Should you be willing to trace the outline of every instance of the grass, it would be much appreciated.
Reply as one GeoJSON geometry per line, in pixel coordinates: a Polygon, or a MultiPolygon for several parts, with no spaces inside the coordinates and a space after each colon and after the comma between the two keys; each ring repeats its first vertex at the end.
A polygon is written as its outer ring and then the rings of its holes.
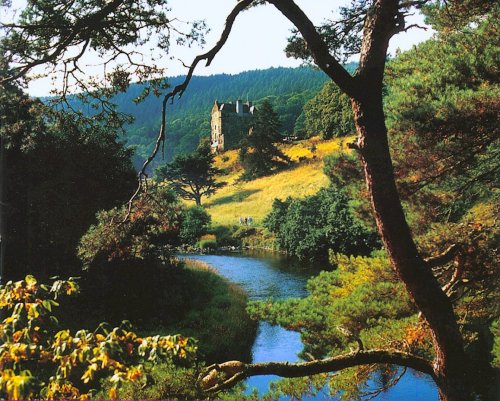
{"type": "MultiPolygon", "coordinates": [[[[251,347],[256,336],[257,323],[250,319],[246,311],[247,295],[240,287],[230,282],[216,273],[208,264],[200,261],[184,259],[181,286],[187,283],[187,288],[177,291],[188,290],[182,296],[190,306],[183,311],[180,318],[167,325],[160,324],[145,330],[148,335],[180,333],[186,336],[194,337],[198,340],[199,358],[209,363],[235,359],[249,361],[251,357],[251,347]]],[[[176,291],[175,286],[169,291],[176,291]]]]}
{"type": "Polygon", "coordinates": [[[323,173],[323,160],[326,155],[342,150],[347,151],[346,143],[353,141],[351,137],[323,141],[316,137],[293,144],[287,144],[281,145],[281,149],[288,155],[295,164],[289,169],[248,182],[242,182],[238,180],[242,173],[242,169],[238,162],[238,150],[228,151],[216,157],[216,166],[224,170],[227,174],[220,178],[229,184],[220,190],[213,196],[204,200],[204,205],[211,216],[213,225],[231,226],[239,224],[239,218],[252,216],[254,225],[260,226],[264,217],[270,212],[274,198],[284,199],[289,196],[301,198],[315,193],[320,189],[328,185],[328,179],[323,173]]]}

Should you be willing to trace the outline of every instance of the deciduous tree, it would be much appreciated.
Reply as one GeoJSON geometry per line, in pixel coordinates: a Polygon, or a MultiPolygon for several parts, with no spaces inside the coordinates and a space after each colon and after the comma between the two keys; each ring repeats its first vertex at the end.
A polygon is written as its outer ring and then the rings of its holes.
{"type": "Polygon", "coordinates": [[[339,88],[332,82],[326,82],[320,92],[304,106],[305,124],[306,131],[309,136],[318,135],[324,139],[351,134],[355,131],[351,105],[348,96],[341,92],[339,88]]]}

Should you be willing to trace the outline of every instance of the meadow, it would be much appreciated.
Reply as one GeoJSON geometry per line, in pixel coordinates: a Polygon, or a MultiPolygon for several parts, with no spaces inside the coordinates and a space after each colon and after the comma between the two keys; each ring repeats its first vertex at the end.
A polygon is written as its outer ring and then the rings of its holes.
{"type": "Polygon", "coordinates": [[[325,156],[339,151],[348,152],[347,143],[352,142],[355,137],[347,137],[324,140],[315,137],[310,139],[290,144],[283,144],[279,147],[293,162],[289,168],[268,176],[249,181],[243,181],[239,179],[243,171],[241,166],[238,162],[238,150],[231,150],[216,156],[216,166],[226,173],[219,178],[228,184],[209,198],[204,199],[203,205],[211,216],[213,225],[219,225],[230,226],[239,224],[239,218],[252,217],[254,226],[260,227],[264,218],[270,212],[274,198],[284,199],[289,196],[300,198],[314,194],[320,189],[328,185],[328,179],[323,172],[323,160],[325,156]]]}

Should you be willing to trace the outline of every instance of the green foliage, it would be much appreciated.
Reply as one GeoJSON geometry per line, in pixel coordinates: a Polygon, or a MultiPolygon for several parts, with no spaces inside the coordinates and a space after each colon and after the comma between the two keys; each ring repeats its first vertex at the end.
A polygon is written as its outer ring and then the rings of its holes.
{"type": "MultiPolygon", "coordinates": [[[[237,359],[247,361],[251,360],[251,348],[255,339],[257,323],[249,317],[245,310],[248,299],[247,294],[239,287],[229,282],[217,274],[207,265],[202,262],[191,260],[185,260],[184,278],[189,284],[183,291],[184,302],[191,307],[187,308],[180,302],[177,307],[183,311],[177,319],[173,319],[162,332],[181,332],[187,335],[195,337],[199,340],[199,358],[209,363],[215,363],[220,361],[237,359]]],[[[152,327],[153,332],[158,332],[158,327],[152,327]]]]}
{"type": "MultiPolygon", "coordinates": [[[[278,324],[288,329],[300,332],[304,344],[303,357],[318,358],[343,354],[359,347],[359,340],[366,349],[392,348],[402,350],[426,357],[432,356],[431,345],[427,329],[420,321],[403,285],[395,275],[386,256],[381,253],[373,257],[349,257],[338,254],[331,254],[332,262],[337,266],[336,270],[328,272],[324,271],[308,281],[307,288],[310,295],[302,299],[288,299],[283,301],[269,300],[250,303],[248,309],[251,316],[265,319],[274,324],[278,324]]],[[[315,388],[321,388],[327,378],[330,389],[336,396],[341,396],[345,399],[352,399],[361,395],[368,381],[378,369],[385,370],[384,366],[366,366],[345,370],[322,378],[315,388]]],[[[310,383],[308,379],[302,379],[302,385],[293,386],[293,381],[280,385],[281,390],[289,395],[291,390],[306,392],[310,383]]]]}
{"type": "Polygon", "coordinates": [[[153,336],[180,332],[198,340],[199,360],[210,363],[233,359],[248,360],[255,335],[256,323],[250,320],[245,311],[247,296],[241,289],[228,282],[214,271],[200,263],[179,261],[174,259],[170,263],[144,260],[113,261],[102,266],[96,266],[84,274],[79,282],[81,290],[80,294],[61,308],[60,321],[63,326],[76,330],[82,328],[91,329],[104,319],[113,326],[119,325],[122,320],[127,319],[135,326],[141,335],[153,336]]]}
{"type": "Polygon", "coordinates": [[[245,171],[243,175],[243,179],[249,180],[266,175],[278,168],[289,162],[289,158],[276,147],[275,142],[281,142],[282,138],[279,131],[281,125],[278,114],[274,110],[271,104],[267,100],[259,104],[254,116],[253,124],[247,137],[242,141],[239,156],[245,171]]]}
{"type": "Polygon", "coordinates": [[[386,103],[396,168],[403,197],[413,196],[412,203],[422,205],[418,212],[422,219],[415,224],[421,229],[428,226],[428,222],[445,219],[457,221],[474,203],[488,198],[499,182],[498,139],[500,135],[497,122],[499,102],[498,63],[500,43],[495,33],[498,29],[498,18],[491,16],[485,19],[475,28],[468,28],[463,32],[442,33],[439,40],[425,42],[413,50],[403,54],[390,63],[388,75],[388,93],[386,103]],[[436,65],[435,60],[440,58],[441,62],[436,65]]]}
{"type": "Polygon", "coordinates": [[[142,193],[134,202],[132,210],[129,215],[127,207],[115,208],[108,211],[102,211],[97,214],[98,224],[91,226],[87,233],[82,237],[78,250],[78,255],[83,263],[85,268],[116,260],[150,259],[155,258],[168,259],[173,246],[177,244],[181,225],[182,207],[176,195],[170,190],[161,186],[153,186],[146,193],[142,193]]]}
{"type": "Polygon", "coordinates": [[[218,245],[217,241],[214,239],[203,239],[199,241],[197,245],[202,251],[206,251],[215,250],[217,249],[218,245]]]}
{"type": "MultiPolygon", "coordinates": [[[[126,382],[120,390],[120,399],[129,400],[163,400],[167,399],[196,400],[206,399],[206,393],[202,390],[198,384],[199,375],[203,372],[205,365],[199,365],[189,368],[176,366],[171,363],[163,363],[155,366],[151,369],[151,373],[148,377],[148,381],[146,386],[138,382],[126,382]]],[[[240,400],[246,399],[241,385],[233,389],[219,393],[216,399],[240,400]]],[[[99,399],[104,398],[108,391],[102,391],[102,397],[98,395],[99,399]]]]}
{"type": "Polygon", "coordinates": [[[213,226],[209,229],[209,233],[215,235],[217,242],[218,246],[238,246],[239,244],[238,240],[234,235],[234,234],[238,228],[237,226],[228,227],[219,225],[217,226],[213,226]]]}
{"type": "Polygon", "coordinates": [[[491,327],[491,331],[494,337],[494,341],[492,353],[493,357],[492,365],[493,364],[496,368],[500,367],[500,319],[496,319],[492,324],[491,327]]]}
{"type": "Polygon", "coordinates": [[[157,180],[167,182],[173,190],[183,198],[189,200],[194,200],[198,206],[201,206],[201,197],[213,195],[218,189],[223,187],[227,183],[216,180],[216,176],[221,174],[220,169],[214,167],[214,156],[211,151],[209,141],[203,140],[194,153],[176,156],[173,161],[157,169],[155,173],[157,180]]]}
{"type": "MultiPolygon", "coordinates": [[[[210,134],[210,112],[215,100],[228,101],[248,96],[255,103],[259,103],[267,97],[282,119],[282,130],[288,135],[293,134],[295,122],[302,111],[303,105],[321,88],[327,77],[320,71],[308,67],[302,68],[274,68],[244,72],[234,75],[220,74],[207,77],[193,76],[188,89],[183,96],[168,107],[167,130],[170,144],[165,149],[166,160],[172,160],[176,155],[190,153],[195,150],[201,138],[207,138],[210,134]]],[[[144,88],[142,85],[131,84],[126,92],[119,94],[112,99],[117,105],[117,111],[134,116],[134,122],[125,127],[127,144],[137,149],[134,164],[137,168],[151,153],[160,124],[159,117],[162,105],[155,96],[148,96],[142,103],[134,104],[133,99],[141,95],[144,88]]],[[[172,87],[179,84],[184,77],[167,77],[168,84],[172,87]]],[[[77,109],[82,106],[74,105],[77,109]]]]}
{"type": "Polygon", "coordinates": [[[348,199],[344,193],[333,187],[321,190],[315,195],[296,200],[289,198],[285,201],[274,200],[272,212],[264,220],[264,225],[267,229],[276,234],[277,240],[282,249],[302,260],[327,259],[329,249],[347,254],[367,254],[376,247],[378,243],[375,234],[369,231],[360,223],[353,218],[348,205],[348,199]]]}
{"type": "Polygon", "coordinates": [[[482,202],[476,205],[459,221],[455,223],[450,222],[434,223],[429,231],[418,237],[419,248],[426,254],[432,255],[452,244],[456,244],[461,251],[453,260],[439,267],[440,274],[440,282],[444,285],[452,282],[455,274],[454,285],[447,291],[454,300],[455,311],[463,323],[462,331],[466,345],[466,350],[471,361],[474,365],[476,373],[477,385],[490,384],[494,381],[492,375],[491,366],[495,366],[495,360],[498,350],[492,340],[497,335],[495,325],[491,326],[492,322],[498,319],[500,298],[500,276],[498,272],[498,253],[497,248],[500,238],[497,219],[499,199],[497,195],[491,197],[490,202],[482,202]]]}
{"type": "MultiPolygon", "coordinates": [[[[120,399],[129,400],[150,400],[173,399],[181,399],[188,400],[203,399],[205,395],[197,384],[197,380],[203,366],[187,367],[180,367],[170,363],[162,363],[151,368],[147,380],[146,384],[139,382],[128,382],[123,385],[119,392],[120,399]]],[[[110,384],[105,383],[103,390],[97,396],[98,399],[106,399],[109,392],[110,384]]]]}
{"type": "Polygon", "coordinates": [[[193,340],[179,335],[169,336],[140,337],[131,330],[127,322],[113,329],[109,329],[104,325],[100,325],[96,331],[80,330],[73,334],[68,330],[61,330],[52,310],[59,305],[55,300],[64,295],[71,295],[78,291],[78,285],[72,280],[56,280],[50,287],[39,283],[33,276],[27,276],[25,280],[17,282],[10,281],[0,288],[0,304],[3,314],[7,316],[0,325],[2,344],[0,348],[0,358],[2,369],[0,380],[0,395],[4,398],[13,400],[34,398],[59,399],[89,399],[92,395],[92,388],[98,385],[98,380],[104,379],[109,382],[109,398],[117,398],[120,385],[127,381],[140,381],[145,384],[149,368],[157,362],[166,361],[189,363],[196,356],[196,347],[193,340]]]}
{"type": "Polygon", "coordinates": [[[19,279],[29,272],[47,277],[56,274],[76,274],[81,270],[75,251],[80,238],[95,220],[95,214],[98,210],[111,208],[124,202],[132,192],[136,181],[130,160],[131,152],[118,142],[116,130],[106,129],[98,123],[91,125],[82,124],[77,117],[45,107],[41,102],[31,99],[16,88],[7,86],[0,93],[0,134],[2,138],[3,154],[1,163],[3,191],[2,205],[4,223],[3,246],[6,269],[3,275],[9,279],[19,279]]]}
{"type": "Polygon", "coordinates": [[[304,127],[308,136],[313,136],[318,135],[323,139],[331,139],[329,138],[352,134],[355,130],[354,122],[350,99],[332,82],[326,82],[320,92],[313,98],[304,105],[304,127]]]}
{"type": "Polygon", "coordinates": [[[426,16],[426,23],[430,24],[436,30],[440,32],[458,31],[469,27],[475,23],[480,23],[484,16],[488,14],[498,13],[499,8],[497,3],[487,0],[460,0],[446,1],[438,0],[429,3],[423,6],[423,11],[426,16]]]}
{"type": "Polygon", "coordinates": [[[201,236],[207,232],[211,219],[209,214],[202,207],[198,206],[194,206],[185,210],[182,214],[182,221],[180,231],[180,238],[183,244],[194,244],[201,236]]]}

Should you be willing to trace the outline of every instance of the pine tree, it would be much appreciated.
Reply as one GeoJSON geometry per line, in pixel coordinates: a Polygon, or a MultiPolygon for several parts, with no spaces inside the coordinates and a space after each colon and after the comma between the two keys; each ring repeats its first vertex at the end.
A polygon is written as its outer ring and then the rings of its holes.
{"type": "Polygon", "coordinates": [[[250,179],[266,175],[278,168],[289,162],[289,158],[274,144],[281,141],[281,136],[279,132],[281,125],[279,117],[269,102],[265,99],[261,104],[255,113],[255,117],[253,125],[250,130],[249,134],[242,142],[239,156],[245,170],[243,177],[245,179],[250,179]]]}

